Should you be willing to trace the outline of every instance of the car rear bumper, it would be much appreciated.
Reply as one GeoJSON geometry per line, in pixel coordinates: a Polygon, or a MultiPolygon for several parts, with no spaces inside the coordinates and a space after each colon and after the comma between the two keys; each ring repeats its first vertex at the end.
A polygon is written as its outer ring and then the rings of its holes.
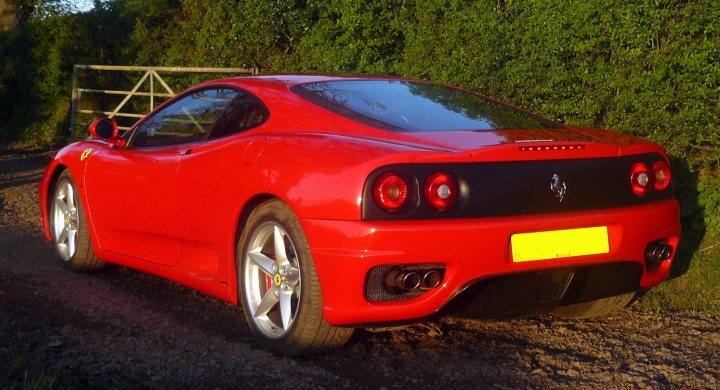
{"type": "MultiPolygon", "coordinates": [[[[360,325],[401,322],[448,311],[448,304],[462,292],[482,281],[507,275],[536,275],[537,271],[567,269],[576,270],[590,266],[622,262],[635,265],[640,276],[635,289],[652,287],[667,278],[678,244],[680,231],[678,202],[673,199],[632,207],[546,215],[469,219],[398,221],[347,221],[304,219],[300,220],[312,249],[322,291],[325,319],[332,325],[360,325]],[[510,236],[518,233],[562,230],[597,226],[607,226],[609,249],[608,253],[523,262],[514,262],[511,255],[510,236]],[[446,268],[442,284],[415,298],[388,302],[371,302],[365,296],[366,280],[371,269],[381,265],[398,265],[403,264],[441,264],[446,268]],[[649,243],[664,239],[674,250],[671,258],[662,262],[656,269],[648,270],[644,262],[645,250],[649,243]]],[[[513,278],[521,289],[526,278],[513,278]]],[[[626,285],[617,290],[628,290],[626,285]]]]}

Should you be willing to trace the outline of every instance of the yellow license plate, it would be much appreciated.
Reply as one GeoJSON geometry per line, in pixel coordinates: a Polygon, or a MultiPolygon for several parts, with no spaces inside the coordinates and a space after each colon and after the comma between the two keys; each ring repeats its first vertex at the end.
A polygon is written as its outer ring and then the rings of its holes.
{"type": "Polygon", "coordinates": [[[595,227],[515,234],[511,236],[512,257],[514,262],[521,262],[568,257],[608,253],[609,251],[608,234],[606,226],[595,227]]]}

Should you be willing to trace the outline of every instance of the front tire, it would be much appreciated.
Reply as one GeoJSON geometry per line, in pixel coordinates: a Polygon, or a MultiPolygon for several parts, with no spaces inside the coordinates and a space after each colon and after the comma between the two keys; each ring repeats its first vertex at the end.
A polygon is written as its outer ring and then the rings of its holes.
{"type": "Polygon", "coordinates": [[[49,222],[58,255],[65,265],[72,270],[78,272],[97,271],[106,264],[97,257],[93,250],[86,218],[82,202],[78,193],[71,174],[69,170],[65,170],[60,174],[53,190],[53,196],[49,216],[49,222]]]}
{"type": "Polygon", "coordinates": [[[304,355],[321,352],[344,345],[353,333],[353,329],[335,327],[328,324],[322,315],[322,299],[318,277],[308,243],[296,216],[286,204],[276,199],[261,204],[251,213],[238,243],[238,287],[244,308],[245,316],[251,330],[263,344],[278,354],[288,356],[304,355]]]}

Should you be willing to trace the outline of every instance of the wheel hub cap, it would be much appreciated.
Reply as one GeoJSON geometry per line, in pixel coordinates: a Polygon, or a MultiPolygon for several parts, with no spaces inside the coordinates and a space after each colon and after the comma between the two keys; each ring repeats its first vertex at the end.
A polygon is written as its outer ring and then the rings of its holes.
{"type": "Polygon", "coordinates": [[[281,275],[278,273],[276,273],[274,277],[274,280],[275,286],[280,287],[282,283],[283,279],[281,275]]]}

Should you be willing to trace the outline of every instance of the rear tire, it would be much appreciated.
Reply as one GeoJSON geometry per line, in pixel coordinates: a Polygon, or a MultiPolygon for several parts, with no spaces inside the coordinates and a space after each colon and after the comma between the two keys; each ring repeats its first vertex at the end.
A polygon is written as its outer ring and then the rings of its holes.
{"type": "Polygon", "coordinates": [[[60,175],[53,189],[53,196],[48,216],[51,231],[57,252],[64,265],[75,272],[83,272],[96,271],[102,268],[106,263],[98,259],[92,247],[90,234],[83,205],[69,169],[65,170],[60,175]]]}
{"type": "Polygon", "coordinates": [[[634,292],[605,298],[583,303],[560,307],[553,310],[551,314],[558,317],[570,319],[586,319],[606,316],[621,311],[629,305],[635,296],[634,292]]]}
{"type": "Polygon", "coordinates": [[[323,316],[322,296],[315,266],[307,240],[296,216],[284,202],[274,199],[261,204],[252,211],[238,243],[237,253],[238,287],[247,322],[251,330],[264,346],[280,355],[297,356],[323,352],[344,345],[352,335],[354,329],[334,327],[328,324],[323,316]]]}

